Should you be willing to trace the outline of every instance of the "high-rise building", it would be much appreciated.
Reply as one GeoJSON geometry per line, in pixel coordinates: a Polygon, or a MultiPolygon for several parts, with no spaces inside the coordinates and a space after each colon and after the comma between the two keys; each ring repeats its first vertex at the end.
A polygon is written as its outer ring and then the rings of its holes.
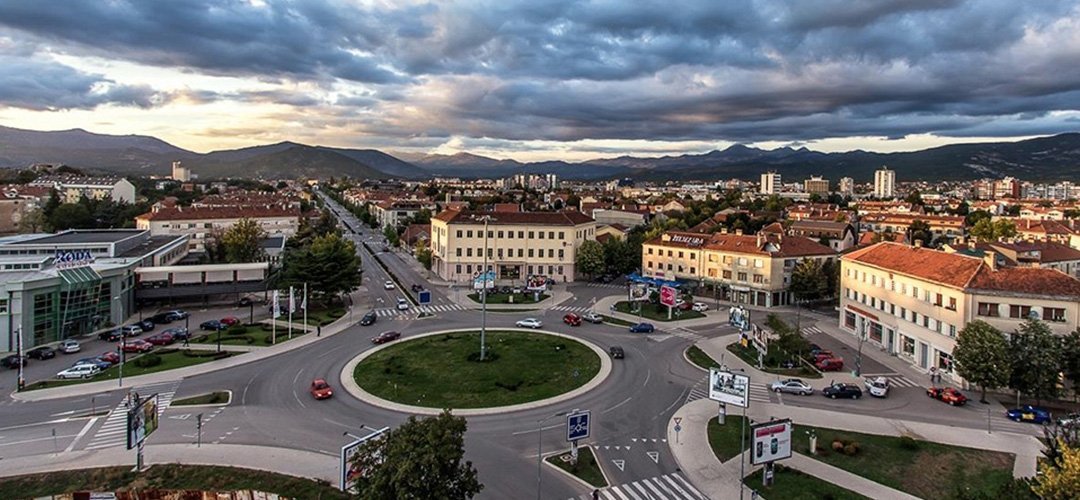
{"type": "Polygon", "coordinates": [[[880,170],[875,171],[874,180],[874,196],[877,198],[886,199],[895,197],[895,172],[883,166],[880,170]]]}
{"type": "Polygon", "coordinates": [[[181,182],[189,182],[191,179],[191,173],[189,168],[183,167],[180,161],[174,161],[172,164],[172,170],[171,179],[181,182]]]}
{"type": "Polygon", "coordinates": [[[839,194],[845,196],[850,196],[854,194],[854,182],[853,178],[849,177],[842,177],[839,182],[839,194]]]}
{"type": "Polygon", "coordinates": [[[774,172],[768,172],[761,175],[761,179],[760,194],[777,194],[781,192],[781,174],[774,172]]]}
{"type": "Polygon", "coordinates": [[[545,175],[546,182],[549,189],[558,189],[558,182],[557,175],[552,173],[546,174],[545,175]]]}
{"type": "Polygon", "coordinates": [[[1011,177],[1006,177],[1003,179],[993,181],[993,195],[994,199],[1012,198],[1015,199],[1020,197],[1021,191],[1020,181],[1018,179],[1011,177]]]}
{"type": "Polygon", "coordinates": [[[830,189],[830,184],[828,180],[818,176],[813,176],[808,179],[804,180],[804,191],[810,194],[816,194],[824,196],[828,196],[830,189]]]}

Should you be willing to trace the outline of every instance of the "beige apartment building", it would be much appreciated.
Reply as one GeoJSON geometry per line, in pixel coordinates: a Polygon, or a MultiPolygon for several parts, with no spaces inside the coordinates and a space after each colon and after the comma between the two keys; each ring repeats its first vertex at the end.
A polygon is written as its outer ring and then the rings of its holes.
{"type": "Polygon", "coordinates": [[[1057,270],[1041,268],[997,267],[991,252],[988,259],[889,242],[884,242],[843,255],[841,262],[841,305],[840,328],[855,335],[862,334],[868,344],[898,357],[923,370],[938,369],[956,382],[963,382],[953,372],[952,354],[958,333],[968,322],[977,319],[984,320],[1006,333],[1014,332],[1023,321],[1033,315],[1047,322],[1056,334],[1065,334],[1075,329],[1080,311],[1080,281],[1057,270]]]}
{"type": "Polygon", "coordinates": [[[682,232],[668,232],[644,243],[642,257],[642,273],[646,276],[670,280],[682,280],[722,286],[726,296],[720,298],[738,303],[765,306],[792,304],[792,296],[787,290],[792,270],[801,259],[819,260],[823,263],[836,257],[836,253],[830,248],[808,238],[778,234],[749,235],[725,233],[706,234],[682,232]]]}
{"type": "Polygon", "coordinates": [[[243,218],[254,220],[269,236],[279,235],[291,238],[298,232],[300,220],[300,208],[285,206],[261,206],[179,207],[155,206],[152,211],[136,217],[136,228],[141,229],[149,229],[152,236],[167,235],[189,235],[189,250],[193,252],[204,252],[206,248],[206,240],[213,234],[226,231],[243,218]]]}
{"type": "Polygon", "coordinates": [[[586,215],[576,211],[554,212],[476,212],[453,210],[445,210],[431,219],[431,248],[433,252],[432,268],[440,278],[455,282],[467,282],[484,269],[485,247],[488,269],[496,271],[497,284],[519,284],[531,277],[547,277],[560,282],[573,281],[576,277],[575,259],[577,250],[584,241],[595,240],[596,222],[586,215]]]}
{"type": "Polygon", "coordinates": [[[121,177],[50,176],[46,176],[37,179],[30,183],[30,186],[43,186],[50,187],[56,191],[62,202],[67,203],[76,203],[84,196],[90,199],[110,199],[119,203],[134,203],[136,199],[136,188],[130,181],[121,177]]]}

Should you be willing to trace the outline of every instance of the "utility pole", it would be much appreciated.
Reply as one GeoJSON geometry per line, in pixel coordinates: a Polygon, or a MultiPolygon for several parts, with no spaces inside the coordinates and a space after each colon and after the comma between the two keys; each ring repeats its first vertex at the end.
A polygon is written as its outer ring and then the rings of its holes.
{"type": "Polygon", "coordinates": [[[861,376],[861,354],[868,327],[868,320],[864,318],[862,322],[862,328],[858,338],[858,348],[854,376],[858,377],[861,376]]]}
{"type": "Polygon", "coordinates": [[[481,341],[480,348],[480,361],[486,360],[486,310],[487,286],[488,266],[487,262],[488,248],[488,225],[491,218],[486,214],[482,219],[484,223],[484,238],[483,261],[483,266],[480,275],[482,287],[481,293],[482,311],[481,341]]]}

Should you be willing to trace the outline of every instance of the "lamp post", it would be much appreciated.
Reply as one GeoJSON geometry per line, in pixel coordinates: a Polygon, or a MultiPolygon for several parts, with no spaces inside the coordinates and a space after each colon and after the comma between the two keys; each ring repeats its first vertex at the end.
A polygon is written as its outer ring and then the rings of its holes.
{"type": "Polygon", "coordinates": [[[480,276],[482,287],[481,292],[482,314],[482,320],[480,342],[480,361],[486,360],[486,308],[488,265],[487,266],[488,246],[488,224],[492,217],[485,215],[481,219],[484,223],[484,237],[483,260],[483,265],[480,276]]]}
{"type": "Polygon", "coordinates": [[[855,366],[854,376],[859,377],[861,374],[861,354],[868,327],[868,319],[863,318],[861,331],[858,338],[858,348],[855,366]]]}
{"type": "Polygon", "coordinates": [[[542,454],[542,435],[543,423],[553,418],[566,415],[570,412],[564,410],[553,414],[538,421],[538,448],[537,471],[537,500],[541,500],[541,481],[542,463],[543,459],[542,454]]]}
{"type": "Polygon", "coordinates": [[[124,336],[124,331],[122,327],[124,322],[123,305],[121,298],[121,295],[115,295],[113,299],[118,303],[119,307],[120,346],[118,348],[118,353],[120,360],[118,367],[118,387],[123,387],[123,368],[126,358],[126,353],[123,348],[126,344],[126,340],[124,336]]]}

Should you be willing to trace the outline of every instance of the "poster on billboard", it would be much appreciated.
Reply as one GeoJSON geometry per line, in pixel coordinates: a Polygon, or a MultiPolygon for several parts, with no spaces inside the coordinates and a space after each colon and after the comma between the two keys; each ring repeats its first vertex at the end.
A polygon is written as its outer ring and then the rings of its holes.
{"type": "Polygon", "coordinates": [[[531,275],[526,282],[526,289],[535,292],[541,292],[547,290],[549,281],[548,276],[538,275],[531,275]]]}
{"type": "Polygon", "coordinates": [[[742,407],[748,407],[749,376],[742,374],[738,374],[713,368],[710,369],[709,386],[709,398],[716,401],[727,404],[731,404],[742,407]]]}
{"type": "Polygon", "coordinates": [[[143,443],[146,438],[158,428],[158,398],[156,393],[150,396],[135,402],[129,410],[127,416],[127,448],[132,449],[143,443]]]}
{"type": "Polygon", "coordinates": [[[379,437],[387,431],[390,427],[385,427],[341,447],[339,458],[339,468],[340,474],[339,489],[346,492],[353,491],[356,485],[357,480],[363,475],[363,471],[357,464],[353,463],[353,457],[358,453],[361,446],[366,442],[379,437]]]}
{"type": "Polygon", "coordinates": [[[677,299],[677,292],[675,288],[667,286],[662,286],[660,289],[660,295],[659,299],[661,304],[666,306],[671,307],[675,306],[677,299]]]}
{"type": "Polygon", "coordinates": [[[752,465],[759,465],[792,457],[792,422],[786,419],[751,425],[751,439],[752,465]]]}
{"type": "Polygon", "coordinates": [[[747,330],[750,326],[750,311],[741,306],[733,306],[729,311],[729,324],[738,328],[741,330],[747,330]]]}
{"type": "Polygon", "coordinates": [[[767,355],[768,349],[768,332],[757,325],[751,325],[751,329],[754,346],[759,353],[763,355],[767,355]]]}
{"type": "Polygon", "coordinates": [[[628,289],[628,301],[645,301],[649,300],[649,289],[647,283],[630,283],[628,289]]]}
{"type": "Polygon", "coordinates": [[[478,272],[474,273],[473,286],[474,290],[490,289],[494,287],[495,279],[495,272],[492,270],[485,272],[478,272]]]}

